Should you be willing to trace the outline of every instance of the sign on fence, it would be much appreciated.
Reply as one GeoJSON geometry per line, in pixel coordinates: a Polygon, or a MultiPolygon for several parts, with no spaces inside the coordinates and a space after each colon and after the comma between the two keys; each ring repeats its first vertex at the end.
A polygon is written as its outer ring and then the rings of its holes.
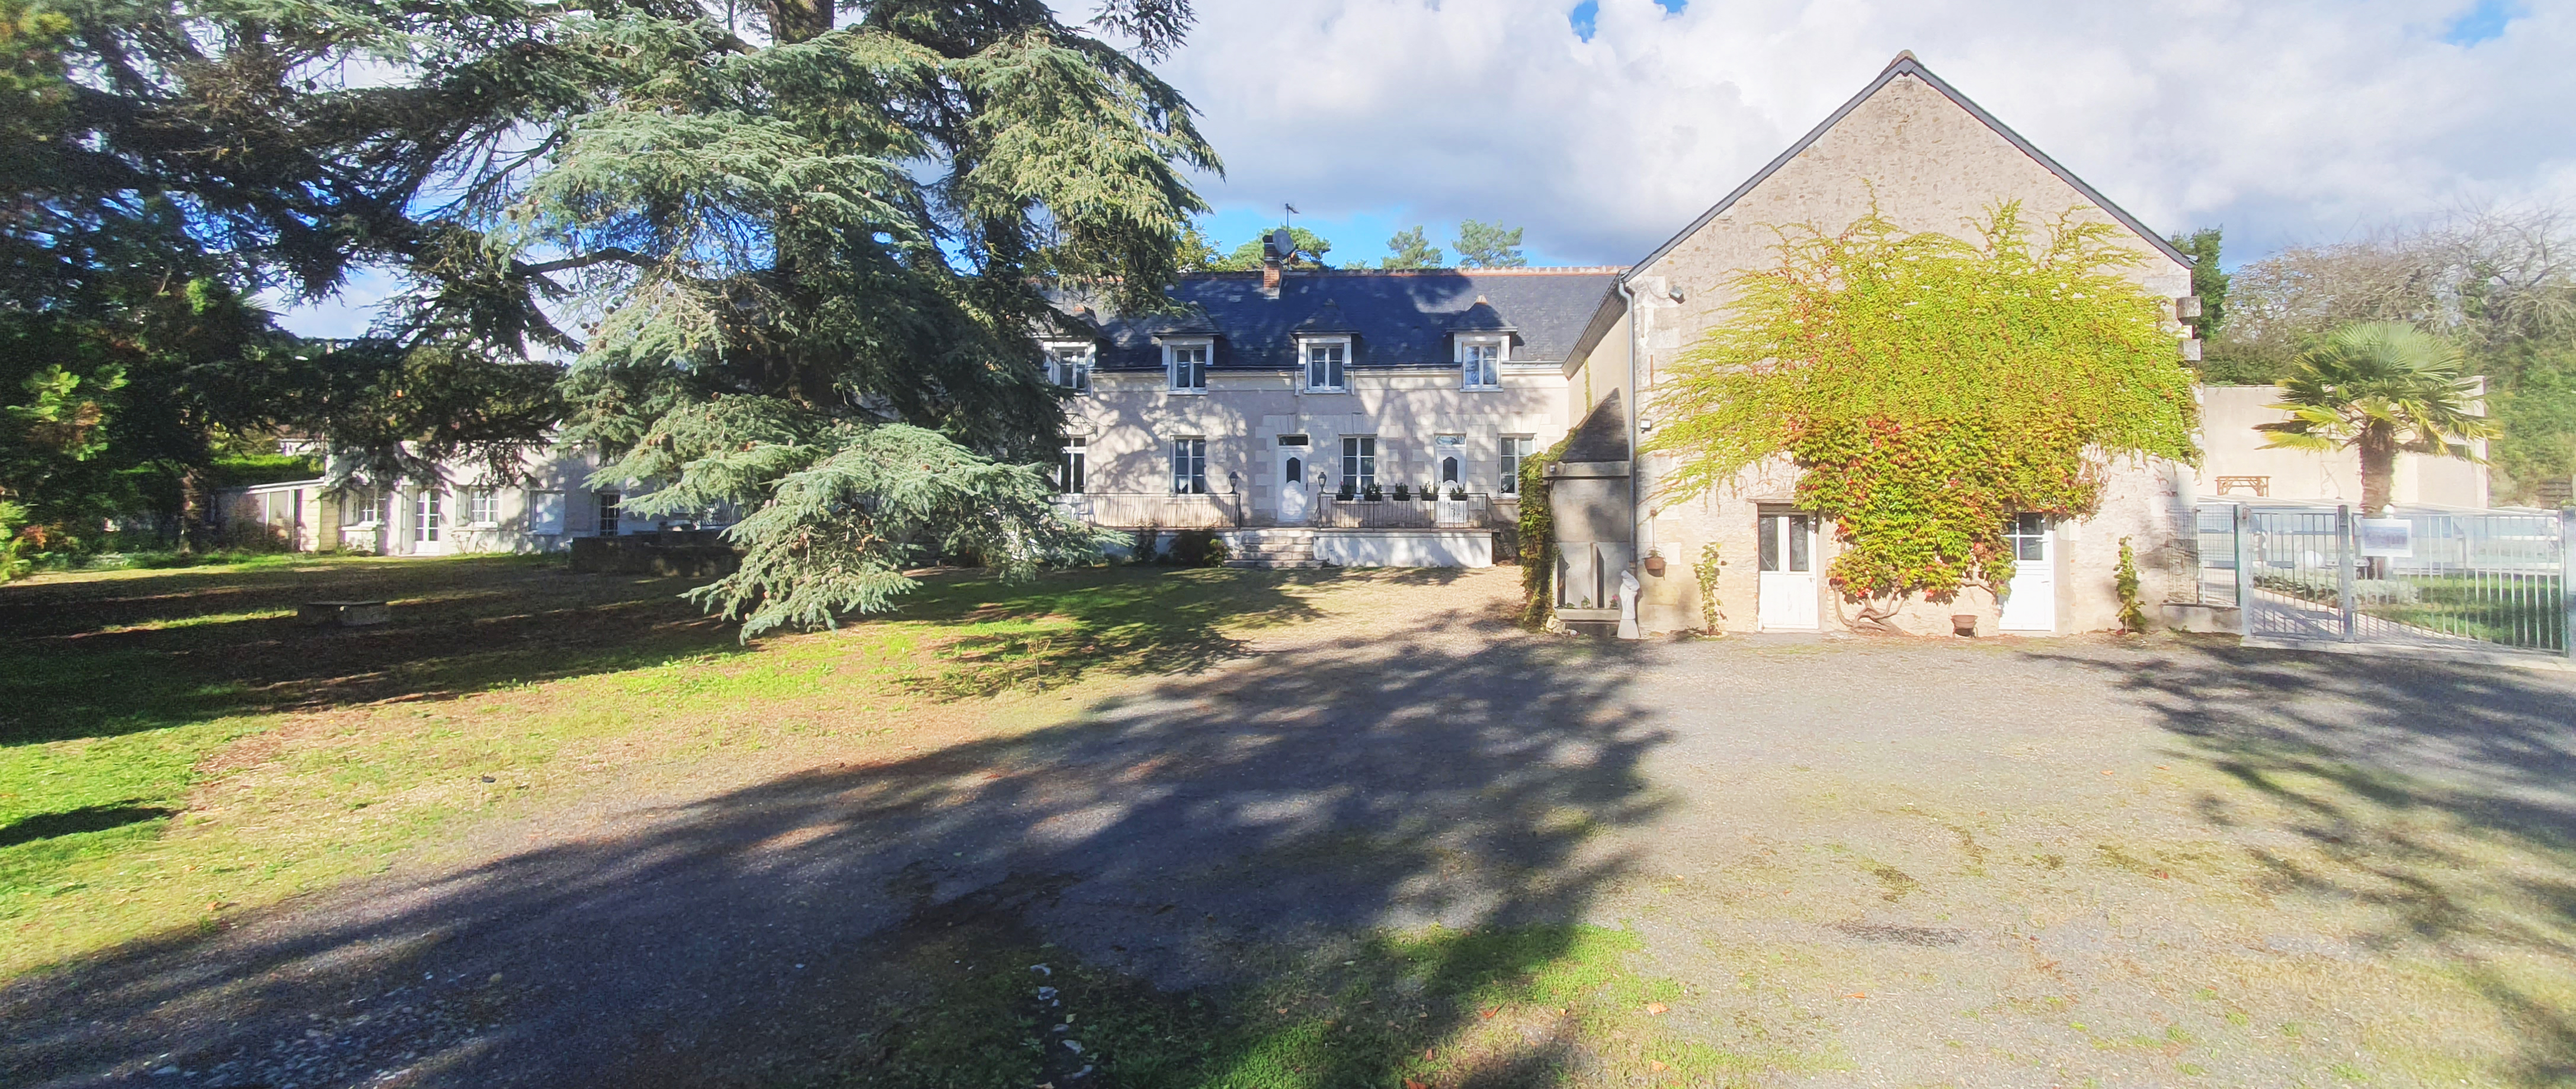
{"type": "Polygon", "coordinates": [[[2359,557],[2410,558],[2413,553],[2411,541],[2412,520],[2405,518],[2389,518],[2375,519],[2366,518],[2358,520],[2359,557]]]}

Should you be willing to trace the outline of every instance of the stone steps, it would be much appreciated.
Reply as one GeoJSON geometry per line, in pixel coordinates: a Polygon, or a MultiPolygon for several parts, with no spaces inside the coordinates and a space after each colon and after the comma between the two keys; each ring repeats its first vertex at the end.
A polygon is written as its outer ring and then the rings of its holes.
{"type": "Polygon", "coordinates": [[[1244,568],[1312,568],[1321,566],[1314,554],[1314,532],[1307,529],[1270,529],[1237,532],[1228,536],[1234,548],[1225,566],[1244,568]]]}

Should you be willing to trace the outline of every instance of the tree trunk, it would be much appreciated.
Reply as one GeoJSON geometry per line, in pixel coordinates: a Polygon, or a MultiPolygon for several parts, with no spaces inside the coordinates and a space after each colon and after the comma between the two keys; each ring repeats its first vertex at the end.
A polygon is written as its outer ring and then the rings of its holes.
{"type": "Polygon", "coordinates": [[[833,29],[835,17],[834,0],[766,0],[764,5],[773,42],[777,44],[793,44],[809,40],[833,29]]]}
{"type": "Polygon", "coordinates": [[[183,554],[193,554],[197,545],[211,535],[211,522],[204,468],[191,465],[180,473],[180,509],[178,549],[183,554]]]}
{"type": "Polygon", "coordinates": [[[2361,464],[2362,506],[2363,516],[2376,517],[2390,504],[2393,487],[2394,464],[2398,445],[2393,429],[2384,423],[2374,422],[2364,429],[2358,443],[2361,464]]]}

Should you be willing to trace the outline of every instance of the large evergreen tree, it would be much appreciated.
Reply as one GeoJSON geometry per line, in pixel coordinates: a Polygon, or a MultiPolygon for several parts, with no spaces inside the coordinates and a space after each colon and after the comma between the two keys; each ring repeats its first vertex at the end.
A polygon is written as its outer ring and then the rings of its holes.
{"type": "MultiPolygon", "coordinates": [[[[4,214],[8,318],[53,312],[49,296],[86,293],[108,344],[160,295],[239,301],[264,288],[317,298],[370,266],[405,283],[369,339],[315,346],[277,337],[253,306],[231,330],[191,326],[212,354],[163,369],[197,376],[226,413],[320,430],[348,479],[424,478],[439,459],[482,453],[501,466],[550,437],[622,451],[672,436],[662,420],[730,397],[754,397],[821,422],[798,441],[829,442],[897,421],[965,446],[962,456],[1015,459],[1050,445],[1061,412],[1031,340],[1051,283],[1077,280],[1125,310],[1158,307],[1198,200],[1182,171],[1218,167],[1181,96],[1147,68],[1189,25],[1187,0],[1108,0],[1090,27],[1067,26],[1041,0],[773,0],[749,16],[714,2],[286,0],[4,0],[10,101],[42,107],[0,122],[0,167],[21,199],[4,214]]],[[[735,500],[765,504],[780,481],[733,478],[735,500]]]]}

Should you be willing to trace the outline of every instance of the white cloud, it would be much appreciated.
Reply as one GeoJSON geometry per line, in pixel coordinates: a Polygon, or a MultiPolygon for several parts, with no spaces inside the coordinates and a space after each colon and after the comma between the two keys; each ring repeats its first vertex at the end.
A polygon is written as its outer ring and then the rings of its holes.
{"type": "MultiPolygon", "coordinates": [[[[2576,76],[2576,4],[2535,3],[2473,46],[2444,41],[2480,5],[2469,0],[2187,0],[2159,5],[2023,0],[1696,0],[1674,15],[1651,0],[1601,0],[1592,41],[1575,36],[1566,0],[1199,0],[1200,21],[1187,46],[1161,68],[1197,105],[1230,173],[1203,191],[1226,208],[1274,208],[1285,199],[1324,219],[1403,209],[1406,222],[1477,218],[1526,225],[1532,248],[1560,261],[1626,263],[1654,247],[1860,89],[1902,48],[2152,226],[2168,231],[2224,223],[2232,262],[2293,241],[2319,240],[2471,201],[2576,195],[2576,76]]],[[[1375,240],[1350,240],[1351,259],[1374,254],[1375,240]]]]}

